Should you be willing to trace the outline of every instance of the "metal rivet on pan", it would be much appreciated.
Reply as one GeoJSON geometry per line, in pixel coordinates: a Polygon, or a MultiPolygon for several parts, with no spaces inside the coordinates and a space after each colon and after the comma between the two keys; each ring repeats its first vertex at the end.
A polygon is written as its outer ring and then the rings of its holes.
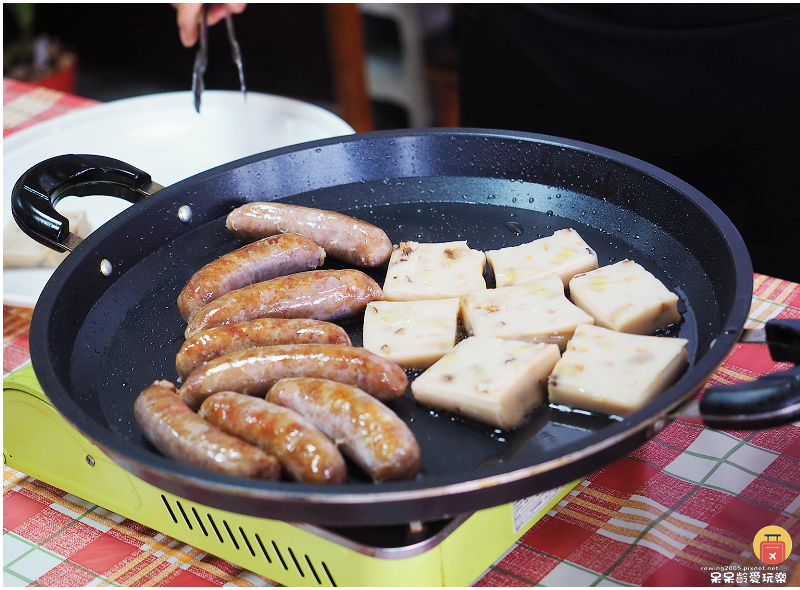
{"type": "Polygon", "coordinates": [[[650,428],[648,433],[649,437],[654,436],[660,432],[665,428],[667,424],[667,420],[664,418],[659,418],[650,428]]]}
{"type": "Polygon", "coordinates": [[[192,216],[192,210],[188,205],[184,205],[179,208],[178,213],[178,217],[181,222],[187,223],[191,220],[192,216]]]}
{"type": "Polygon", "coordinates": [[[102,274],[106,276],[110,276],[112,272],[113,268],[112,264],[107,259],[103,259],[100,264],[100,270],[102,274]]]}
{"type": "Polygon", "coordinates": [[[89,466],[95,466],[95,462],[94,458],[90,455],[87,455],[86,457],[86,461],[89,466]]]}

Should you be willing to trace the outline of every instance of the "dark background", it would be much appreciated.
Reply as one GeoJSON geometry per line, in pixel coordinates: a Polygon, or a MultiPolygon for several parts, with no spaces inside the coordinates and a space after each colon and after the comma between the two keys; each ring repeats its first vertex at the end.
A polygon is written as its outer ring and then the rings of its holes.
{"type": "MultiPolygon", "coordinates": [[[[197,45],[186,49],[180,42],[174,8],[167,3],[147,4],[115,3],[35,3],[35,36],[44,33],[59,40],[78,55],[78,75],[75,94],[103,102],[153,93],[190,90],[197,45]]],[[[342,116],[337,100],[327,3],[250,3],[242,14],[232,16],[243,60],[247,90],[291,97],[318,105],[342,116]]],[[[457,126],[456,68],[457,58],[455,23],[426,32],[422,45],[427,67],[425,74],[433,107],[437,112],[436,126],[457,126]]],[[[205,87],[210,90],[235,90],[239,88],[238,71],[233,61],[224,22],[209,28],[208,65],[205,75],[205,87]]],[[[400,33],[396,21],[364,12],[361,19],[365,54],[402,58],[400,33]]],[[[370,98],[374,129],[409,128],[409,115],[404,106],[370,98]]],[[[4,43],[9,44],[18,38],[19,31],[8,5],[4,4],[4,43]]],[[[454,5],[424,5],[423,17],[443,7],[454,18],[454,5]]]]}
{"type": "MultiPolygon", "coordinates": [[[[77,52],[79,61],[78,95],[103,101],[156,92],[188,90],[191,86],[195,49],[182,47],[178,34],[175,9],[168,4],[119,4],[113,3],[79,4],[46,3],[36,5],[36,33],[45,33],[58,38],[77,52]]],[[[329,54],[325,4],[250,4],[242,15],[234,15],[233,19],[243,58],[247,90],[284,95],[324,104],[333,104],[335,93],[329,54]]],[[[232,59],[224,23],[209,28],[209,61],[205,79],[207,89],[239,89],[238,74],[232,59]]],[[[15,22],[4,4],[4,38],[7,42],[18,34],[15,22]]]]}
{"type": "MultiPolygon", "coordinates": [[[[601,145],[639,158],[671,172],[717,202],[744,236],[757,271],[800,282],[800,266],[792,245],[798,219],[796,169],[800,131],[796,105],[798,93],[797,5],[722,5],[721,13],[769,24],[759,36],[733,35],[755,25],[710,28],[708,38],[697,38],[708,50],[696,54],[704,59],[717,54],[737,57],[723,60],[724,68],[714,66],[685,68],[677,49],[666,50],[656,57],[673,77],[663,77],[647,92],[655,97],[642,108],[625,86],[615,95],[596,74],[603,71],[602,51],[617,47],[606,39],[582,49],[575,31],[596,31],[642,15],[643,6],[622,4],[611,9],[599,5],[587,26],[585,15],[569,26],[577,8],[559,5],[560,11],[544,5],[489,4],[474,24],[466,15],[480,4],[463,5],[440,54],[448,55],[446,73],[459,61],[462,69],[445,83],[462,87],[447,124],[441,115],[435,125],[499,128],[538,132],[601,145]],[[529,64],[519,47],[538,46],[537,63],[529,64]],[[453,50],[456,32],[463,45],[453,50]],[[532,12],[543,13],[531,26],[532,12]],[[749,13],[761,11],[766,13],[759,19],[749,13]]],[[[76,94],[101,101],[161,92],[190,90],[196,48],[184,48],[179,41],[175,9],[168,4],[56,4],[36,4],[36,33],[47,32],[75,49],[80,63],[76,94]]],[[[337,106],[326,4],[252,4],[233,20],[241,47],[248,90],[306,100],[341,115],[337,106]]],[[[207,89],[238,90],[238,77],[223,24],[209,28],[209,61],[205,79],[207,89]]],[[[368,54],[392,53],[398,49],[398,32],[391,23],[363,15],[364,39],[368,54]]],[[[664,37],[672,21],[664,20],[682,6],[683,21],[695,11],[704,19],[712,8],[706,5],[657,5],[655,21],[669,26],[636,30],[635,40],[664,37]]],[[[374,129],[396,129],[410,126],[402,108],[371,101],[374,129]]],[[[638,79],[630,63],[643,52],[633,50],[606,58],[613,80],[638,79]]],[[[4,4],[4,42],[17,37],[14,20],[4,4]]],[[[640,59],[642,80],[650,75],[647,59],[640,59]]],[[[692,38],[693,26],[677,34],[678,41],[692,38]]],[[[675,44],[682,52],[685,42],[675,44]]]]}

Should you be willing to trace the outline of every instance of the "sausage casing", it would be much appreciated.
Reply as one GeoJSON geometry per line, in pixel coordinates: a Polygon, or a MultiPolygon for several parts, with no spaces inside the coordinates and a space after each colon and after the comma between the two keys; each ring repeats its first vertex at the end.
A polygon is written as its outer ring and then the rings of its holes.
{"type": "Polygon", "coordinates": [[[293,410],[253,397],[233,392],[219,392],[206,399],[200,407],[199,415],[218,428],[251,444],[276,457],[289,477],[296,481],[319,484],[332,483],[345,483],[347,478],[345,461],[335,444],[309,421],[293,410]]]}
{"type": "Polygon", "coordinates": [[[199,332],[187,340],[176,355],[176,370],[182,380],[204,363],[229,353],[256,347],[283,344],[326,344],[351,345],[347,331],[335,324],[319,320],[301,319],[262,318],[248,322],[241,322],[213,328],[199,332]]]}
{"type": "Polygon", "coordinates": [[[421,460],[420,448],[412,431],[392,410],[373,397],[353,386],[323,379],[307,378],[281,379],[268,392],[266,400],[292,409],[302,415],[338,444],[343,452],[362,468],[377,482],[413,479],[419,471],[421,460]]]}
{"type": "Polygon", "coordinates": [[[381,400],[393,399],[403,394],[408,384],[408,379],[403,369],[394,363],[363,348],[349,346],[314,344],[300,344],[259,347],[228,354],[204,364],[189,375],[179,390],[179,395],[192,408],[197,408],[208,396],[221,391],[234,391],[263,398],[271,387],[280,379],[290,377],[315,377],[328,379],[353,385],[381,400]]]}
{"type": "Polygon", "coordinates": [[[277,459],[258,448],[218,429],[201,418],[180,399],[174,385],[167,381],[156,381],[138,396],[134,405],[134,415],[146,438],[167,457],[199,467],[231,475],[274,480],[280,478],[280,465],[277,459]]]}
{"type": "Polygon", "coordinates": [[[229,214],[226,223],[228,229],[238,237],[246,241],[250,241],[283,232],[296,232],[308,236],[325,249],[330,256],[359,266],[370,267],[379,266],[388,261],[392,250],[392,243],[383,230],[371,224],[340,213],[295,205],[271,202],[253,202],[239,207],[229,214]]]}
{"type": "Polygon", "coordinates": [[[230,291],[280,276],[312,269],[322,265],[325,259],[325,250],[308,237],[295,233],[287,233],[261,239],[222,256],[199,269],[190,279],[181,291],[177,300],[178,308],[183,318],[187,321],[208,303],[230,291]]]}
{"type": "Polygon", "coordinates": [[[191,318],[184,334],[188,338],[200,331],[214,327],[266,317],[291,318],[307,318],[323,320],[333,320],[347,317],[362,312],[370,301],[383,299],[382,289],[372,278],[360,271],[352,269],[307,271],[276,278],[229,292],[212,301],[191,318]]]}

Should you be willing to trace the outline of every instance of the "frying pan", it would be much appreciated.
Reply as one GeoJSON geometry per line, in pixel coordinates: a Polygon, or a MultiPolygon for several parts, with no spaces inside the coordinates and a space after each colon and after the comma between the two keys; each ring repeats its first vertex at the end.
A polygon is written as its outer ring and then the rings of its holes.
{"type": "MultiPolygon", "coordinates": [[[[324,525],[380,525],[435,520],[516,500],[573,481],[629,453],[663,428],[691,400],[737,342],[747,316],[752,294],[752,266],[739,232],[712,202],[678,178],[629,156],[584,143],[526,133],[462,129],[370,133],[312,142],[259,154],[204,172],[154,193],[149,175],[127,164],[97,156],[63,156],[38,164],[19,180],[12,197],[14,215],[22,229],[40,242],[74,250],[54,273],[35,307],[30,332],[31,361],[44,392],[64,417],[126,470],[162,489],[199,503],[254,516],[324,525]],[[516,430],[502,431],[417,405],[409,393],[388,404],[411,426],[422,448],[423,468],[414,481],[373,484],[352,467],[348,485],[322,487],[285,481],[263,482],[208,472],[164,458],[144,439],[131,411],[137,394],[156,379],[177,380],[174,363],[185,325],[174,304],[181,288],[199,267],[242,244],[225,229],[225,217],[233,208],[253,200],[274,200],[339,211],[383,227],[393,242],[466,240],[472,248],[486,250],[521,244],[571,226],[597,251],[601,266],[628,258],[639,262],[679,295],[683,321],[667,334],[687,338],[690,363],[685,373],[661,395],[625,419],[550,406],[538,409],[516,430]],[[68,226],[51,205],[65,195],[110,194],[137,202],[73,248],[68,243],[68,226]]],[[[343,323],[355,345],[361,344],[360,317],[343,323]]],[[[381,284],[386,273],[383,267],[370,273],[381,284]]]]}

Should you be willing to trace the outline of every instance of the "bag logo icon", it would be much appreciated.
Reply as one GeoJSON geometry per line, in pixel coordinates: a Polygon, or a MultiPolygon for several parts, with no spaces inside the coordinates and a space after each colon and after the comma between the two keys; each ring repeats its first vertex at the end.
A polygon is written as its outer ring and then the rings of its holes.
{"type": "Polygon", "coordinates": [[[753,548],[755,554],[761,562],[770,565],[777,565],[785,561],[791,552],[792,548],[792,542],[791,537],[785,529],[777,526],[768,526],[761,529],[756,535],[753,542],[753,548]]]}

